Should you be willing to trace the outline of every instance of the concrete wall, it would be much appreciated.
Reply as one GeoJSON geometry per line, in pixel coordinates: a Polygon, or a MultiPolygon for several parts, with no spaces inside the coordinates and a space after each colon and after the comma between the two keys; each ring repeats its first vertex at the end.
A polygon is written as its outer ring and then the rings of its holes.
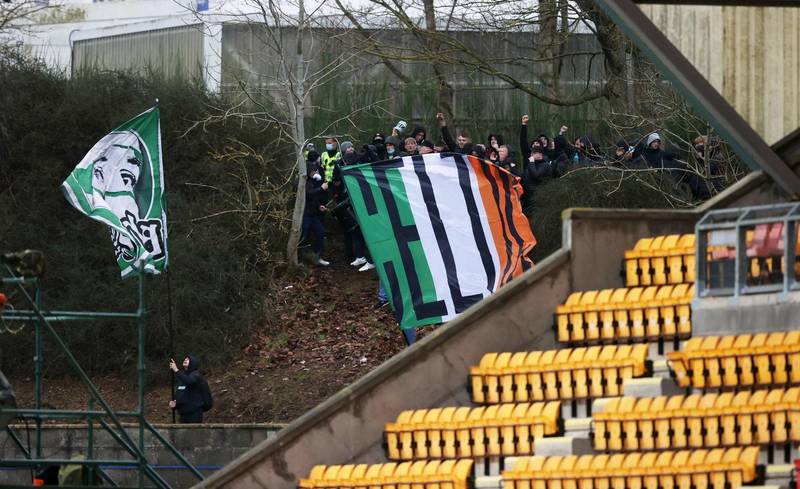
{"type": "Polygon", "coordinates": [[[772,144],[800,125],[800,76],[800,30],[796,29],[800,22],[800,8],[647,5],[640,7],[708,80],[768,143],[772,144]]]}
{"type": "MultiPolygon", "coordinates": [[[[226,465],[253,447],[276,434],[284,426],[280,425],[246,424],[235,425],[227,424],[206,424],[197,426],[181,425],[156,425],[157,429],[192,463],[207,475],[226,465]]],[[[44,425],[43,430],[43,456],[50,458],[69,458],[78,454],[86,454],[88,433],[85,425],[64,424],[60,425],[44,425]]],[[[174,456],[166,450],[154,436],[145,435],[145,445],[147,454],[152,463],[161,467],[158,472],[175,487],[189,487],[198,480],[192,474],[176,466],[180,464],[174,456]]],[[[132,456],[118,445],[107,432],[96,426],[94,434],[95,457],[110,460],[131,460],[132,456]]],[[[27,469],[0,468],[0,486],[7,484],[30,484],[30,474],[27,469]]],[[[3,430],[0,434],[0,460],[23,459],[24,455],[3,430]]],[[[130,470],[108,469],[109,476],[122,485],[135,484],[136,473],[130,470]]],[[[25,444],[29,436],[34,440],[34,432],[26,433],[24,425],[18,425],[13,428],[25,444]]],[[[138,434],[132,428],[129,433],[134,441],[138,441],[138,434]]]]}
{"type": "Polygon", "coordinates": [[[795,330],[800,329],[800,292],[756,294],[736,297],[718,297],[694,298],[692,305],[692,320],[693,334],[702,336],[713,335],[724,335],[765,332],[795,330]]]}

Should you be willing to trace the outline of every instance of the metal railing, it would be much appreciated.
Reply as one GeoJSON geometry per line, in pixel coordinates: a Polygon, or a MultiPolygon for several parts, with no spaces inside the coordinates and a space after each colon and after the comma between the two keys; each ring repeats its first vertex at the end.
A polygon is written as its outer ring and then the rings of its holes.
{"type": "Polygon", "coordinates": [[[146,325],[145,294],[146,273],[140,272],[138,279],[138,309],[134,312],[49,311],[43,308],[39,291],[39,280],[35,277],[18,276],[8,265],[1,265],[0,270],[0,284],[15,287],[28,310],[0,310],[0,317],[4,321],[17,321],[30,322],[33,326],[35,338],[35,382],[34,389],[35,405],[33,409],[20,409],[0,408],[0,412],[11,415],[22,420],[34,420],[35,442],[33,447],[26,447],[10,426],[5,430],[25,458],[0,460],[0,467],[24,467],[39,468],[53,464],[80,465],[88,468],[85,482],[92,482],[94,473],[110,486],[119,485],[100,467],[106,465],[128,466],[138,471],[137,487],[153,486],[166,489],[170,487],[149,461],[145,449],[145,433],[149,432],[188,470],[200,481],[205,477],[154,427],[146,420],[144,400],[145,388],[145,329],[146,325]],[[137,325],[137,341],[138,405],[135,411],[118,411],[111,408],[51,323],[83,320],[122,320],[135,321],[137,325]],[[43,405],[43,371],[44,353],[43,342],[45,333],[53,340],[72,368],[82,381],[89,394],[87,410],[67,410],[45,409],[43,405]],[[86,420],[88,429],[87,453],[84,459],[57,460],[43,456],[42,435],[42,423],[49,419],[73,419],[86,420]],[[132,458],[124,460],[98,460],[94,451],[94,430],[95,424],[107,432],[132,458]],[[121,422],[121,418],[133,419],[135,423],[132,434],[121,422]]]}
{"type": "Polygon", "coordinates": [[[800,218],[800,204],[790,203],[710,211],[695,226],[696,239],[697,297],[722,296],[736,296],[760,293],[783,293],[800,289],[797,267],[798,222],[800,218]]]}

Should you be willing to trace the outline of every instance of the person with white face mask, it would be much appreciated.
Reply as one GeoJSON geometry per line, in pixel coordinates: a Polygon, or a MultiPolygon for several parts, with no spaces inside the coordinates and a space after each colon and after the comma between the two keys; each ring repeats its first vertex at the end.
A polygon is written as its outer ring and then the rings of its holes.
{"type": "Polygon", "coordinates": [[[326,182],[331,182],[336,162],[341,159],[342,155],[339,149],[338,142],[334,137],[330,136],[325,138],[325,150],[321,156],[321,165],[324,172],[323,177],[326,182]]]}

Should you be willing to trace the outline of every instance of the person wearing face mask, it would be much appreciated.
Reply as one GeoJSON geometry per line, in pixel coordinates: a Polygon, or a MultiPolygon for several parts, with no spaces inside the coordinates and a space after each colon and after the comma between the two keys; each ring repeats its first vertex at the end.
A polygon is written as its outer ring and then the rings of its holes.
{"type": "MultiPolygon", "coordinates": [[[[326,234],[322,218],[327,209],[326,204],[328,200],[327,192],[329,187],[329,182],[325,182],[321,174],[320,155],[315,151],[310,151],[306,165],[307,171],[305,205],[301,237],[301,246],[310,246],[313,253],[312,263],[321,266],[327,266],[331,264],[321,257],[324,247],[324,241],[326,234]]],[[[333,168],[331,174],[333,177],[333,168]]]]}
{"type": "Polygon", "coordinates": [[[372,144],[375,148],[375,152],[379,160],[383,160],[387,159],[387,154],[385,146],[385,137],[383,133],[376,133],[373,138],[372,144]]]}
{"type": "Polygon", "coordinates": [[[341,158],[341,154],[339,150],[337,140],[333,137],[325,137],[325,150],[321,156],[321,165],[324,172],[324,180],[329,182],[332,178],[335,165],[335,162],[341,158]]]}
{"type": "Polygon", "coordinates": [[[387,158],[393,158],[398,156],[399,154],[398,148],[400,147],[400,142],[397,137],[393,136],[389,136],[386,140],[385,146],[387,158]]]}

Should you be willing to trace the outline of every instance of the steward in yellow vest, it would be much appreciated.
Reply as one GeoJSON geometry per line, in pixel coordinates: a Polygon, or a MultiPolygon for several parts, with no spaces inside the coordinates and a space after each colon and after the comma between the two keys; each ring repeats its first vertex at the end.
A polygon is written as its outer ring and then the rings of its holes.
{"type": "Polygon", "coordinates": [[[322,167],[324,171],[324,180],[328,182],[332,181],[334,169],[336,161],[341,160],[341,154],[338,147],[338,143],[335,138],[330,137],[325,139],[325,151],[321,154],[322,163],[322,167]]]}

